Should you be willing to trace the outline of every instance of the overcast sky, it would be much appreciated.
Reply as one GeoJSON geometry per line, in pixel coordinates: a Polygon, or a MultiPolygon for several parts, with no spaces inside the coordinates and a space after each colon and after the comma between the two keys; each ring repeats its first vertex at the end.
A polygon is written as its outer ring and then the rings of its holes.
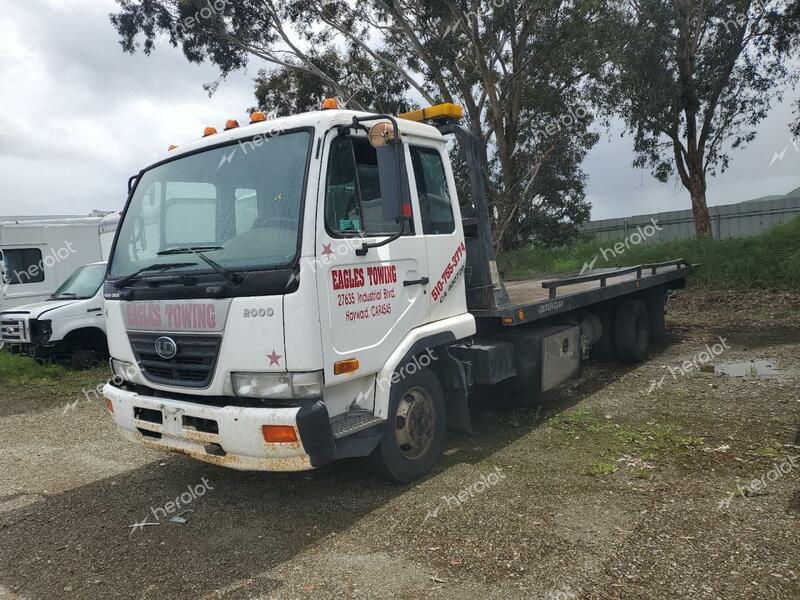
{"type": "MultiPolygon", "coordinates": [[[[205,125],[222,126],[227,118],[246,119],[246,109],[255,103],[252,79],[260,65],[254,62],[248,71],[231,76],[210,99],[201,85],[216,78],[216,70],[210,65],[190,65],[179,51],[161,43],[151,56],[124,54],[107,16],[117,8],[114,0],[0,0],[0,159],[0,215],[47,214],[84,214],[93,209],[118,210],[124,205],[127,178],[162,155],[169,143],[179,144],[199,137],[205,125]]],[[[664,185],[656,181],[645,171],[632,169],[631,140],[602,131],[602,139],[583,164],[589,177],[587,195],[593,206],[592,219],[598,219],[689,208],[689,196],[676,181],[664,185]]],[[[777,106],[761,125],[758,139],[745,150],[734,154],[730,171],[709,182],[708,201],[713,205],[738,202],[770,194],[783,194],[800,185],[800,153],[794,148],[787,125],[791,118],[790,101],[797,96],[791,92],[783,105],[777,106]],[[774,154],[788,148],[783,159],[770,166],[774,154]]]]}

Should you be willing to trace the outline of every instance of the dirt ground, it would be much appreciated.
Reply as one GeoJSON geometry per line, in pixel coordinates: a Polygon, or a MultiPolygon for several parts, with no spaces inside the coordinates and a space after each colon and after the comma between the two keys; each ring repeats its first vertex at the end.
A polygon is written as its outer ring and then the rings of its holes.
{"type": "Polygon", "coordinates": [[[521,410],[494,396],[474,400],[474,435],[452,437],[443,463],[429,478],[408,487],[371,480],[358,461],[341,462],[310,474],[246,474],[216,468],[176,455],[161,455],[126,443],[118,438],[102,403],[90,391],[106,377],[102,370],[83,373],[81,384],[20,386],[0,382],[0,598],[439,598],[800,598],[800,388],[800,294],[685,292],[670,304],[668,344],[639,366],[590,363],[580,377],[547,398],[542,409],[521,410]],[[766,360],[779,370],[773,377],[730,377],[709,372],[709,365],[766,360]],[[156,521],[152,513],[192,488],[185,524],[131,525],[156,521]]]}

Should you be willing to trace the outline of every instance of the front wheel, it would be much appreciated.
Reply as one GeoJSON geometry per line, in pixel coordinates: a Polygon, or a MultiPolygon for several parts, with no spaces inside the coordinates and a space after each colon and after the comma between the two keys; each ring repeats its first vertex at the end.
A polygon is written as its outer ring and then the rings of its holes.
{"type": "Polygon", "coordinates": [[[435,374],[428,368],[398,381],[392,388],[388,420],[383,426],[382,441],[370,457],[371,468],[380,477],[400,483],[408,483],[418,479],[430,472],[440,459],[444,449],[446,433],[446,408],[443,391],[435,374]]]}

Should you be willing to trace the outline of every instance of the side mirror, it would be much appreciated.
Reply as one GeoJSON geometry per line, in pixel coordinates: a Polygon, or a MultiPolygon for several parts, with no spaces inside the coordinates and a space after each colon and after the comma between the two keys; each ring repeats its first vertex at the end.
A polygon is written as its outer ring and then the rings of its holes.
{"type": "Polygon", "coordinates": [[[387,222],[399,222],[404,216],[403,205],[408,199],[408,185],[405,158],[404,145],[398,141],[376,148],[381,192],[383,204],[383,219],[387,222]]]}

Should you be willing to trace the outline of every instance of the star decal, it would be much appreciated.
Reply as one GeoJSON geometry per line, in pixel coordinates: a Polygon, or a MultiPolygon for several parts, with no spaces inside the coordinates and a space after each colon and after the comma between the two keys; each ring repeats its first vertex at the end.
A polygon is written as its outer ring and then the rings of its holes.
{"type": "Polygon", "coordinates": [[[323,250],[322,255],[328,257],[328,256],[332,256],[334,255],[334,251],[332,249],[332,244],[323,244],[323,250]]]}
{"type": "Polygon", "coordinates": [[[274,350],[273,350],[271,355],[267,355],[267,359],[268,358],[270,362],[270,366],[279,365],[280,365],[280,360],[282,357],[282,355],[277,355],[276,351],[274,350]]]}

